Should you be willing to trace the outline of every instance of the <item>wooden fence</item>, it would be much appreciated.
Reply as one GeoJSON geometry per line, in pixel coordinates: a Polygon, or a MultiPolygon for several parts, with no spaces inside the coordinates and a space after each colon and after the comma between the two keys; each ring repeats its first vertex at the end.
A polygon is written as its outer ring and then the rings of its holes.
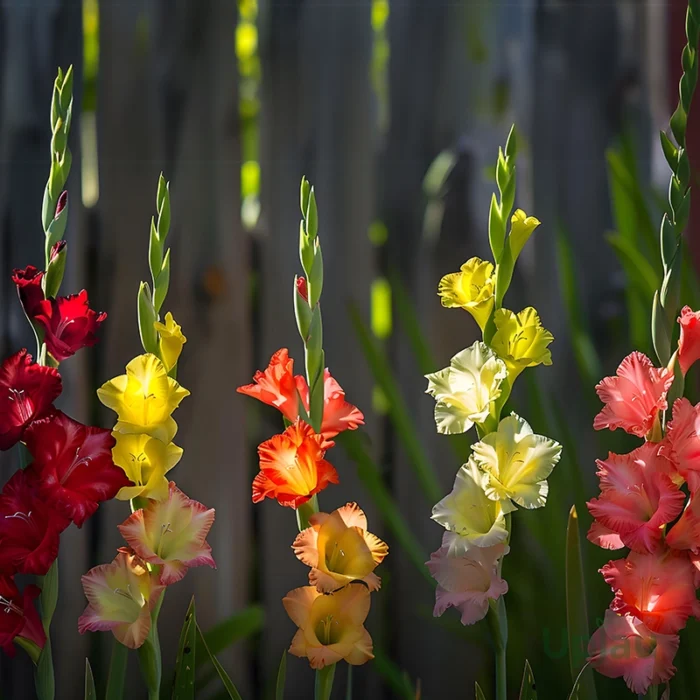
{"type": "MultiPolygon", "coordinates": [[[[595,329],[619,292],[612,255],[600,253],[611,219],[604,152],[627,117],[633,121],[645,150],[651,141],[653,108],[659,103],[649,51],[664,65],[663,19],[655,2],[547,0],[498,1],[392,0],[387,25],[380,23],[386,3],[368,0],[259,0],[257,52],[261,73],[258,121],[261,213],[251,230],[241,220],[242,132],[251,116],[240,114],[242,77],[234,39],[239,15],[234,0],[99,0],[99,64],[86,66],[83,24],[95,21],[81,0],[1,0],[0,5],[0,303],[3,353],[30,342],[9,278],[10,270],[41,260],[40,201],[48,170],[48,104],[57,65],[76,67],[76,103],[91,106],[84,119],[77,108],[73,127],[68,289],[88,288],[95,306],[109,313],[99,347],[65,363],[67,410],[80,419],[113,422],[95,403],[94,386],[119,373],[140,348],[135,317],[136,290],[147,274],[147,235],[160,170],[171,180],[173,273],[169,304],[188,337],[179,376],[192,393],[179,412],[179,442],[186,450],[176,478],[184,491],[218,511],[211,541],[219,571],[196,570],[169,593],[161,620],[165,659],[173,659],[177,633],[190,595],[195,592],[203,628],[256,601],[266,610],[265,632],[222,657],[244,697],[264,697],[293,631],[279,601],[288,590],[304,584],[305,571],[291,554],[294,514],[269,502],[253,508],[249,498],[256,443],[279,429],[278,418],[234,393],[282,345],[301,355],[290,301],[297,261],[298,191],[302,173],[317,187],[326,275],[323,303],[326,356],[334,374],[367,416],[366,431],[393,495],[428,553],[440,537],[398,437],[385,416],[373,410],[374,384],[347,314],[352,303],[369,324],[374,280],[397,273],[417,312],[439,367],[472,339],[462,315],[441,311],[435,293],[437,280],[473,254],[487,254],[486,215],[492,184],[484,175],[513,120],[521,133],[520,204],[544,222],[518,285],[528,303],[535,303],[556,337],[554,368],[542,376],[551,389],[562,386],[574,369],[556,270],[555,231],[564,226],[575,252],[585,313],[595,329]],[[457,154],[437,230],[426,227],[423,179],[431,162],[446,148],[457,154]],[[90,168],[99,163],[98,200],[90,168]],[[367,233],[388,230],[385,245],[367,233]],[[84,152],[96,127],[96,152],[84,152]]],[[[482,659],[429,620],[433,595],[397,545],[384,567],[388,585],[376,596],[369,628],[395,663],[421,681],[424,698],[442,698],[449,688],[468,687],[482,659]]],[[[90,566],[110,560],[119,541],[116,525],[125,517],[123,502],[102,507],[91,523],[62,537],[61,600],[53,628],[59,699],[81,698],[83,658],[90,653],[99,677],[111,645],[108,635],[78,636],[75,622],[85,603],[78,579],[90,566]]],[[[432,406],[404,331],[396,320],[385,344],[412,417],[447,490],[457,467],[433,429],[432,406]]],[[[358,499],[378,532],[387,535],[352,463],[338,451],[335,457],[343,484],[323,496],[330,506],[358,499]]],[[[31,668],[21,656],[0,666],[3,699],[32,698],[31,668]]],[[[309,698],[312,675],[303,661],[289,659],[288,698],[309,698]]],[[[355,673],[356,697],[391,697],[372,665],[355,673]]],[[[4,477],[14,468],[5,458],[4,477]]]]}

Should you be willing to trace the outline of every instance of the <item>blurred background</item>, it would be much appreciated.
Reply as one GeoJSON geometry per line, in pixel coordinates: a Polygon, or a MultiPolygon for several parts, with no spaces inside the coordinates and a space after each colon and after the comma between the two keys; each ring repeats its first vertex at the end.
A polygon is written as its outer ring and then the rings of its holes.
{"type": "MultiPolygon", "coordinates": [[[[440,308],[437,281],[474,255],[488,257],[487,218],[497,151],[515,121],[519,145],[517,205],[544,222],[522,256],[506,305],[515,310],[533,304],[555,337],[552,366],[525,373],[509,405],[566,448],[552,479],[547,509],[515,514],[513,548],[504,565],[510,622],[509,671],[515,694],[526,657],[532,665],[540,699],[562,699],[570,690],[569,650],[580,661],[586,641],[568,649],[564,584],[566,524],[570,506],[578,505],[582,538],[590,523],[584,502],[596,494],[594,458],[632,447],[616,434],[595,435],[590,424],[599,407],[593,385],[634,347],[650,354],[650,302],[661,278],[656,235],[669,175],[657,142],[676,103],[685,3],[681,0],[168,0],[0,0],[0,328],[3,355],[33,343],[10,280],[11,269],[42,262],[41,199],[49,167],[49,104],[57,66],[74,65],[76,74],[70,181],[69,266],[64,292],[88,288],[93,307],[109,312],[98,345],[63,364],[65,410],[78,419],[109,427],[115,418],[97,404],[94,390],[141,351],[136,321],[137,284],[148,276],[147,243],[159,171],[172,183],[172,283],[167,303],[187,336],[178,378],[192,393],[177,414],[184,457],[173,476],[188,495],[217,509],[211,540],[219,571],[196,569],[169,591],[160,620],[167,680],[171,677],[179,631],[190,596],[196,594],[199,621],[244,698],[270,698],[281,657],[295,630],[280,604],[286,591],[305,584],[307,571],[289,549],[296,532],[294,513],[269,501],[253,508],[250,497],[256,445],[281,429],[280,414],[234,392],[282,346],[302,360],[292,307],[293,276],[298,272],[299,179],[305,174],[316,187],[326,274],[323,303],[326,358],[334,375],[368,419],[365,429],[344,436],[329,455],[342,480],[320,496],[325,511],[356,499],[368,514],[371,529],[392,547],[368,623],[377,659],[353,673],[354,698],[471,697],[476,679],[490,696],[492,669],[487,625],[463,628],[454,612],[432,619],[433,590],[421,565],[439,544],[443,530],[429,519],[431,507],[449,488],[475,434],[450,439],[436,434],[423,374],[445,366],[451,356],[475,340],[477,328],[468,313],[440,308]]],[[[116,501],[107,505],[80,531],[74,528],[62,535],[60,601],[53,628],[59,700],[82,697],[84,657],[89,654],[99,687],[105,680],[112,635],[78,635],[75,623],[86,602],[78,579],[92,566],[112,560],[128,506],[116,501]]],[[[582,539],[591,631],[612,597],[596,570],[609,557],[582,539]]],[[[30,663],[21,655],[0,661],[0,695],[7,700],[34,697],[30,663]]],[[[700,669],[691,659],[699,624],[690,620],[679,657],[673,697],[696,698],[700,669]]],[[[314,675],[304,660],[288,657],[286,698],[310,698],[314,675]]],[[[684,303],[700,304],[691,258],[700,252],[697,210],[692,214],[684,277],[684,303]]],[[[221,690],[205,665],[198,672],[201,698],[217,697],[221,690]]],[[[336,673],[335,698],[345,697],[346,666],[336,673]]],[[[14,452],[1,456],[4,480],[16,469],[14,452]]],[[[699,146],[700,122],[691,115],[690,149],[699,146]]],[[[622,683],[598,681],[600,689],[626,696],[622,683]]],[[[133,687],[140,687],[134,654],[133,687]]]]}

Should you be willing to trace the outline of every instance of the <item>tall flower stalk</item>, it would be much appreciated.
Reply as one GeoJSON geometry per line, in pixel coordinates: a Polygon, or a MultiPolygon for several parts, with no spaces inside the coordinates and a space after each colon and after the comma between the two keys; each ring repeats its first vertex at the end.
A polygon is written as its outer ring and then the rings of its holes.
{"type": "Polygon", "coordinates": [[[502,577],[503,558],[509,551],[512,514],[520,507],[531,509],[545,506],[548,492],[547,478],[560,458],[561,447],[554,441],[534,433],[526,421],[514,413],[501,417],[517,377],[527,368],[551,363],[549,345],[554,337],[544,328],[535,309],[528,307],[516,313],[503,307],[504,298],[512,280],[515,265],[524,246],[540,222],[519,209],[513,213],[515,198],[516,135],[513,127],[504,150],[499,149],[496,171],[497,194],[492,196],[489,220],[489,240],[495,263],[471,257],[458,272],[449,274],[441,279],[438,290],[443,306],[469,311],[481,330],[483,340],[456,354],[447,368],[428,375],[428,392],[435,400],[435,420],[438,433],[457,434],[476,428],[478,440],[467,463],[458,471],[452,492],[434,506],[432,518],[445,528],[441,547],[433,553],[427,565],[437,584],[434,614],[439,616],[452,606],[460,611],[462,624],[469,625],[487,617],[494,644],[497,700],[507,700],[506,650],[508,639],[508,623],[504,596],[509,586],[502,577]]]}
{"type": "Polygon", "coordinates": [[[367,518],[355,502],[329,513],[319,512],[318,494],[328,486],[339,482],[339,474],[325,456],[334,445],[333,438],[344,430],[354,430],[364,423],[364,415],[344,398],[346,394],[325,366],[320,299],[323,287],[323,267],[316,196],[309,182],[303,178],[300,190],[301,221],[299,239],[299,256],[304,275],[294,278],[294,311],[305,354],[305,376],[294,375],[294,362],[286,348],[279,349],[272,357],[266,370],[257,372],[252,384],[239,387],[238,391],[277,408],[283,414],[286,430],[259,445],[260,471],[253,483],[253,502],[273,497],[280,505],[295,508],[299,533],[292,546],[297,557],[309,567],[309,585],[289,592],[282,603],[298,629],[289,652],[307,659],[316,672],[315,695],[318,700],[328,700],[332,690],[336,664],[342,660],[354,665],[362,664],[372,658],[372,640],[363,625],[370,608],[370,592],[379,589],[380,580],[373,572],[389,551],[387,545],[367,530],[367,518]]]}

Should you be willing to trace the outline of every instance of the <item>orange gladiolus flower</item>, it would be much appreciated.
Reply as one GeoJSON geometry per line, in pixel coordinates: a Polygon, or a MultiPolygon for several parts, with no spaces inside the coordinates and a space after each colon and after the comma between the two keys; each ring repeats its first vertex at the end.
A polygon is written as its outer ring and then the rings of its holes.
{"type": "Polygon", "coordinates": [[[678,351],[678,360],[683,374],[685,375],[693,364],[700,358],[700,312],[694,311],[688,306],[684,306],[677,321],[680,325],[680,335],[678,351]]]}
{"type": "Polygon", "coordinates": [[[289,616],[299,629],[294,637],[289,652],[296,656],[308,658],[312,668],[320,669],[343,660],[352,665],[361,665],[373,658],[371,637],[363,624],[368,614],[370,606],[370,591],[363,583],[354,583],[330,595],[321,594],[312,586],[298,588],[288,593],[282,602],[289,616]]]}
{"type": "Polygon", "coordinates": [[[316,434],[310,426],[298,419],[282,433],[261,444],[258,449],[260,461],[260,473],[254,478],[252,499],[255,504],[267,497],[276,499],[280,505],[296,508],[304,503],[331,483],[338,483],[339,479],[335,469],[325,458],[324,441],[321,435],[316,434]]]}
{"type": "Polygon", "coordinates": [[[373,571],[382,561],[388,553],[388,546],[380,539],[367,531],[367,520],[365,514],[356,503],[350,503],[330,513],[316,513],[310,519],[311,526],[300,533],[293,544],[294,553],[305,565],[312,567],[309,576],[309,583],[317,588],[318,592],[332,592],[354,581],[361,580],[373,591],[380,588],[381,580],[373,571]]]}

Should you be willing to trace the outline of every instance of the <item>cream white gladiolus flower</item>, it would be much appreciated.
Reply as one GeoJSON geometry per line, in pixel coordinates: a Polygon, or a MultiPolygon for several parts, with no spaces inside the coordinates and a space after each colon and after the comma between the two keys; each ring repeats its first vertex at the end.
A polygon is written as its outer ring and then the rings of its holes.
{"type": "Polygon", "coordinates": [[[559,460],[562,448],[557,442],[540,435],[535,435],[527,422],[514,413],[500,421],[497,431],[484,436],[482,440],[473,446],[474,460],[484,474],[483,484],[487,497],[497,502],[509,499],[521,506],[530,509],[545,506],[548,490],[548,484],[546,480],[559,460]]]}
{"type": "Polygon", "coordinates": [[[479,470],[474,459],[470,458],[469,462],[461,467],[455,479],[453,491],[433,507],[432,518],[453,535],[442,543],[448,546],[450,555],[459,556],[473,547],[488,547],[506,541],[508,534],[504,515],[514,509],[508,499],[502,503],[492,500],[485,495],[483,483],[485,477],[479,470]]]}
{"type": "Polygon", "coordinates": [[[489,415],[492,404],[501,394],[501,385],[507,374],[506,364],[483,342],[475,342],[472,346],[462,351],[453,357],[449,367],[426,376],[428,383],[427,392],[436,399],[435,418],[438,433],[455,434],[467,432],[474,424],[482,424],[489,415]]]}

